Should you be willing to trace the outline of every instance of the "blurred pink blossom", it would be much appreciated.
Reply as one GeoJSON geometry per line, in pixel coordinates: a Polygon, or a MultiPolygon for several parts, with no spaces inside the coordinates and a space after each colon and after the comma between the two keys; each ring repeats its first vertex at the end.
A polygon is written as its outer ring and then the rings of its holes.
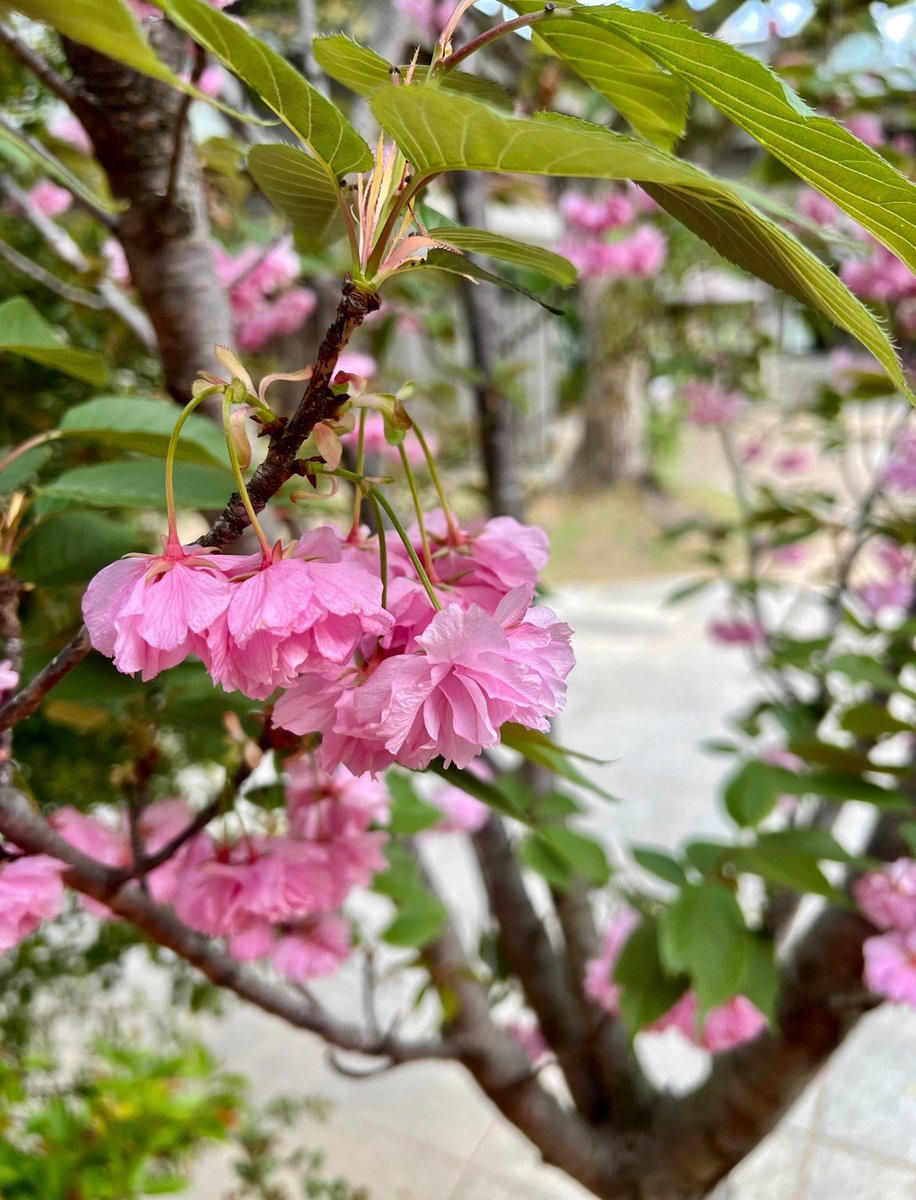
{"type": "Polygon", "coordinates": [[[687,403],[686,420],[697,426],[719,426],[727,424],[741,408],[744,401],[743,395],[736,391],[725,391],[715,384],[698,378],[686,380],[683,390],[687,403]]]}
{"type": "Polygon", "coordinates": [[[69,110],[52,118],[48,126],[48,132],[58,140],[68,143],[75,149],[86,154],[92,153],[93,148],[90,138],[82,124],[69,110]]]}
{"type": "Polygon", "coordinates": [[[709,623],[708,632],[713,639],[724,644],[758,645],[765,640],[765,632],[759,622],[754,619],[734,618],[716,618],[709,623]]]}
{"type": "Polygon", "coordinates": [[[50,180],[42,180],[27,193],[29,199],[36,209],[43,215],[50,218],[54,218],[66,212],[72,206],[73,198],[69,190],[59,186],[50,180]]]}
{"type": "Polygon", "coordinates": [[[890,1000],[916,1006],[916,927],[906,932],[894,931],[880,936],[867,939],[863,946],[864,964],[864,981],[871,991],[890,1000]]]}
{"type": "Polygon", "coordinates": [[[881,120],[878,115],[870,113],[858,113],[847,117],[845,121],[846,127],[858,138],[873,148],[885,144],[886,140],[881,120]]]}
{"type": "Polygon", "coordinates": [[[883,930],[895,929],[904,932],[916,928],[916,862],[907,858],[901,858],[890,864],[861,876],[855,883],[853,889],[856,901],[864,914],[874,925],[883,930]]]}

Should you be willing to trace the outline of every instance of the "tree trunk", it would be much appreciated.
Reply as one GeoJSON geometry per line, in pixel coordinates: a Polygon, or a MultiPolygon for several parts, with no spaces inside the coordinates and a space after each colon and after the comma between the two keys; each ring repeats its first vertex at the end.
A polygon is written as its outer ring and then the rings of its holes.
{"type": "Polygon", "coordinates": [[[573,465],[571,480],[574,487],[599,489],[626,480],[643,480],[649,472],[645,409],[648,362],[641,332],[641,311],[624,289],[597,278],[583,283],[582,309],[588,367],[582,402],[583,421],[582,438],[573,465]]]}
{"type": "MultiPolygon", "coordinates": [[[[517,462],[515,430],[517,423],[517,410],[496,385],[496,371],[498,364],[497,337],[499,327],[498,294],[492,286],[477,284],[461,279],[460,297],[475,370],[478,378],[474,386],[478,441],[485,478],[489,511],[492,516],[507,515],[522,519],[524,503],[517,462]]],[[[451,180],[458,220],[465,225],[485,227],[485,177],[480,174],[457,173],[451,180]]]]}
{"type": "MultiPolygon", "coordinates": [[[[210,249],[210,234],[203,187],[193,142],[186,128],[187,100],[180,92],[78,44],[65,41],[65,49],[78,99],[72,107],[92,140],[96,156],[105,171],[114,197],[125,204],[115,231],[124,248],[133,283],[153,324],[168,391],[180,404],[189,401],[191,385],[198,371],[219,369],[213,354],[214,344],[233,344],[228,298],[215,277],[210,249]]],[[[149,37],[155,49],[173,70],[179,70],[186,55],[187,38],[164,20],[149,23],[149,37]]]]}

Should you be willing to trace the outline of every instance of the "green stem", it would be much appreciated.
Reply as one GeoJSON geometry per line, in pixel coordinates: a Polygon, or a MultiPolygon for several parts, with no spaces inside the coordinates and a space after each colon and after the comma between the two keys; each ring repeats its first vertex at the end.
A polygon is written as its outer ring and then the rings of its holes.
{"type": "Polygon", "coordinates": [[[234,477],[238,491],[251,525],[257,536],[266,560],[270,559],[272,551],[269,542],[259,521],[249,496],[243,473],[239,461],[232,436],[231,425],[231,407],[232,401],[228,395],[224,395],[223,408],[223,423],[225,439],[234,477]]]}
{"type": "Polygon", "coordinates": [[[397,197],[381,231],[377,236],[375,246],[367,262],[366,269],[367,280],[371,282],[385,256],[385,251],[388,242],[397,224],[406,209],[420,191],[427,187],[441,172],[419,176],[410,183],[401,194],[397,197]]]}
{"type": "MultiPolygon", "coordinates": [[[[356,473],[361,477],[364,472],[365,429],[368,410],[364,408],[360,410],[359,419],[358,438],[356,464],[356,473]]],[[[360,524],[361,496],[359,488],[355,488],[353,516],[349,538],[356,540],[360,524]]]]}
{"type": "Polygon", "coordinates": [[[221,385],[214,385],[198,393],[183,410],[178,419],[172,433],[167,450],[165,465],[165,489],[166,495],[169,539],[177,541],[177,527],[174,488],[174,465],[180,434],[188,418],[203,400],[223,390],[221,385]]]}
{"type": "Polygon", "coordinates": [[[454,543],[460,541],[460,530],[447,501],[437,466],[426,439],[420,427],[414,422],[413,429],[420,443],[432,481],[444,513],[449,532],[454,543]]]}
{"type": "Polygon", "coordinates": [[[388,562],[387,541],[383,518],[377,498],[374,494],[370,494],[367,498],[373,510],[378,531],[380,574],[383,586],[382,599],[382,607],[387,609],[388,595],[388,562]]]}
{"type": "Polygon", "coordinates": [[[416,482],[403,442],[398,447],[403,470],[407,481],[418,522],[423,553],[423,559],[426,570],[431,578],[435,576],[430,549],[428,537],[416,482]]]}
{"type": "MultiPolygon", "coordinates": [[[[374,485],[369,485],[369,494],[383,509],[406,549],[418,578],[436,611],[440,611],[442,607],[431,582],[407,534],[396,513],[380,489],[374,485]]],[[[360,484],[367,482],[355,473],[338,467],[334,472],[325,472],[360,484]]]]}
{"type": "Polygon", "coordinates": [[[0,474],[4,471],[15,461],[30,450],[52,441],[57,440],[64,436],[63,432],[59,430],[52,430],[35,435],[12,449],[9,453],[0,460],[0,474]]]}

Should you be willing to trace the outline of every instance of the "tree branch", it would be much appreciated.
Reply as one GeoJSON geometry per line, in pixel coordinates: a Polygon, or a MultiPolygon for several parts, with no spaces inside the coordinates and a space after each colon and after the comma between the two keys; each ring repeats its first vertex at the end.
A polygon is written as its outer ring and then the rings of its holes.
{"type": "Polygon", "coordinates": [[[47,854],[67,864],[64,880],[71,887],[103,903],[144,932],[155,943],[170,950],[202,972],[209,980],[294,1026],[317,1034],[330,1044],[345,1050],[383,1058],[399,1063],[423,1059],[455,1057],[453,1049],[442,1041],[411,1043],[387,1036],[374,1037],[359,1027],[337,1020],[290,990],[274,985],[236,962],[212,942],[188,929],[169,910],[157,905],[135,887],[123,886],[119,873],[85,856],[61,837],[32,809],[26,796],[12,788],[0,786],[0,835],[28,853],[47,854]]]}
{"type": "Polygon", "coordinates": [[[98,295],[67,283],[17,251],[17,250],[0,239],[0,256],[15,270],[47,288],[69,303],[97,310],[105,309],[107,306],[104,300],[98,295]]]}
{"type": "Polygon", "coordinates": [[[51,65],[39,54],[18,38],[2,24],[0,24],[0,44],[5,45],[10,52],[33,73],[48,90],[71,108],[77,99],[77,92],[70,82],[57,73],[51,65]]]}
{"type": "Polygon", "coordinates": [[[0,731],[8,729],[36,711],[47,693],[86,657],[92,648],[87,629],[83,625],[73,639],[26,685],[10,699],[0,707],[0,731]]]}

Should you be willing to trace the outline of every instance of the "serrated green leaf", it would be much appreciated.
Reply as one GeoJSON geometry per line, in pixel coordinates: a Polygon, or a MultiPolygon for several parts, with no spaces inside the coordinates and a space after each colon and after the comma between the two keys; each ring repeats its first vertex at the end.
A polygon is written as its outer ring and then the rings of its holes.
{"type": "Polygon", "coordinates": [[[474,281],[491,283],[532,300],[554,315],[563,315],[563,310],[552,305],[532,291],[484,269],[464,255],[440,248],[436,248],[429,251],[425,259],[416,261],[408,270],[412,271],[437,270],[474,281]]]}
{"type": "Polygon", "coordinates": [[[333,180],[352,172],[369,170],[373,163],[369,149],[340,111],[283,58],[233,19],[202,0],[160,0],[168,17],[242,80],[298,136],[307,144],[326,167],[333,180]]]}
{"type": "Polygon", "coordinates": [[[630,852],[635,862],[646,871],[671,884],[680,888],[688,883],[687,876],[681,864],[667,852],[651,847],[632,846],[630,852]]]}
{"type": "Polygon", "coordinates": [[[14,558],[14,568],[20,580],[48,587],[55,587],[88,581],[100,569],[126,554],[138,549],[137,535],[131,525],[93,513],[64,512],[50,515],[31,529],[14,558]]]}
{"type": "Polygon", "coordinates": [[[427,228],[430,235],[464,251],[478,252],[492,258],[541,273],[564,287],[569,287],[575,282],[577,275],[576,267],[564,257],[551,251],[484,230],[447,224],[427,228]]]}
{"type": "MultiPolygon", "coordinates": [[[[314,38],[313,53],[316,61],[326,74],[361,97],[368,98],[382,86],[395,83],[393,75],[406,76],[407,67],[393,69],[391,64],[372,50],[341,34],[314,38]]],[[[504,89],[486,79],[456,70],[439,79],[438,83],[444,90],[473,96],[498,108],[509,110],[513,107],[512,99],[504,89]]],[[[413,76],[414,83],[421,85],[428,76],[428,67],[415,66],[413,76]]]]}
{"type": "Polygon", "coordinates": [[[796,774],[781,767],[758,761],[751,761],[743,763],[726,783],[723,796],[726,809],[734,821],[742,827],[755,826],[772,812],[780,796],[793,790],[798,778],[796,774]]]}
{"type": "Polygon", "coordinates": [[[621,987],[620,1002],[620,1015],[631,1037],[666,1013],[681,997],[690,983],[686,974],[671,975],[664,967],[660,953],[658,924],[653,917],[644,916],[624,944],[613,971],[613,979],[621,987]]]}
{"type": "Polygon", "coordinates": [[[810,185],[828,197],[916,272],[916,185],[834,119],[815,114],[772,68],[719,39],[707,36],[681,22],[610,6],[585,8],[574,20],[615,31],[669,69],[810,185]]]}
{"type": "MultiPolygon", "coordinates": [[[[94,507],[165,509],[164,466],[159,460],[136,460],[73,468],[39,490],[39,496],[94,507]]],[[[175,494],[178,507],[188,509],[221,508],[235,489],[231,473],[205,464],[178,463],[175,472],[175,494]]]]}
{"type": "Polygon", "coordinates": [[[339,185],[322,164],[299,148],[283,143],[255,145],[248,153],[248,170],[258,187],[280,212],[288,218],[303,241],[303,249],[323,249],[345,231],[340,217],[339,185]]]}
{"type": "Polygon", "coordinates": [[[56,337],[53,329],[25,297],[14,297],[0,304],[0,349],[16,353],[42,365],[51,367],[80,380],[96,385],[104,385],[108,376],[108,369],[102,358],[97,354],[67,346],[56,337]]]}
{"type": "MultiPolygon", "coordinates": [[[[69,409],[61,420],[59,429],[67,435],[123,450],[165,456],[171,434],[179,415],[179,409],[171,402],[154,398],[118,396],[99,396],[69,409]]],[[[193,413],[184,424],[176,453],[179,460],[201,462],[224,466],[227,462],[227,453],[223,436],[214,423],[193,413]]]]}
{"type": "Polygon", "coordinates": [[[747,203],[730,185],[656,147],[573,118],[547,114],[525,119],[505,115],[473,100],[425,88],[405,87],[381,90],[372,99],[372,109],[383,128],[398,142],[421,180],[449,170],[468,170],[553,176],[636,180],[664,207],[727,259],[818,311],[855,336],[880,361],[897,387],[910,396],[903,370],[886,333],[868,309],[799,240],[747,203]]]}
{"type": "MultiPolygon", "coordinates": [[[[594,24],[586,28],[580,20],[555,14],[549,19],[534,28],[536,43],[552,52],[616,108],[638,134],[667,150],[682,136],[687,121],[689,92],[681,80],[661,69],[651,57],[608,29],[594,24]]],[[[520,13],[534,12],[543,6],[539,0],[534,3],[511,3],[510,7],[520,13]]]]}
{"type": "Polygon", "coordinates": [[[659,945],[662,965],[671,973],[684,972],[690,976],[697,994],[699,1011],[703,1014],[736,994],[744,972],[750,935],[734,894],[725,886],[715,882],[705,881],[684,888],[679,896],[661,915],[659,945]]]}

